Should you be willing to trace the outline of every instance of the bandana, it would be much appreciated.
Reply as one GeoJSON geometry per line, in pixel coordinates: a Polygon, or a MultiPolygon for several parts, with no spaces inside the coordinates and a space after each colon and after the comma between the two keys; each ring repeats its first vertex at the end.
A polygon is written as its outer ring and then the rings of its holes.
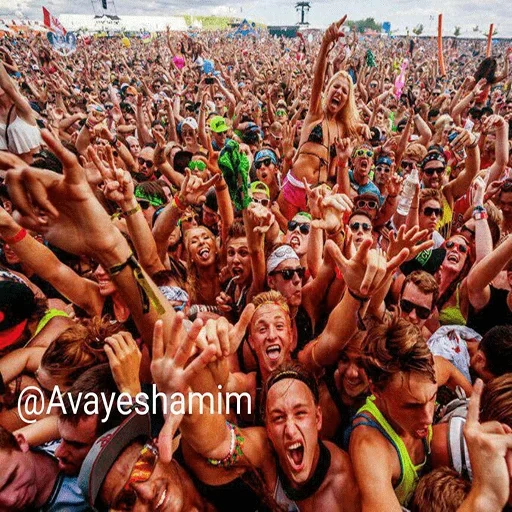
{"type": "Polygon", "coordinates": [[[233,140],[228,140],[220,153],[218,163],[229,190],[230,196],[237,210],[242,210],[246,208],[251,201],[249,194],[249,187],[248,183],[250,163],[246,155],[239,150],[239,144],[233,140]]]}
{"type": "Polygon", "coordinates": [[[180,287],[172,286],[160,286],[159,289],[168,301],[173,301],[187,303],[189,300],[189,296],[187,292],[180,287]]]}
{"type": "Polygon", "coordinates": [[[287,245],[283,245],[274,250],[269,257],[267,261],[267,274],[269,274],[275,270],[279,265],[281,263],[286,260],[291,259],[299,260],[299,258],[291,246],[287,245]]]}
{"type": "Polygon", "coordinates": [[[446,161],[443,155],[437,151],[433,151],[433,152],[428,153],[419,166],[423,169],[428,162],[433,161],[438,161],[442,163],[442,164],[446,166],[446,161]]]}
{"type": "Polygon", "coordinates": [[[379,157],[376,163],[376,165],[383,164],[390,166],[392,165],[392,161],[389,157],[385,156],[380,156],[382,157],[379,157]]]}
{"type": "Polygon", "coordinates": [[[258,151],[255,156],[254,161],[257,162],[266,158],[270,158],[273,164],[276,165],[278,164],[277,159],[275,152],[269,149],[263,149],[259,151],[258,151]]]}
{"type": "Polygon", "coordinates": [[[149,202],[152,206],[157,207],[161,206],[165,203],[164,202],[160,197],[154,195],[146,194],[143,191],[140,187],[136,187],[135,189],[134,196],[138,199],[144,200],[149,202]]]}

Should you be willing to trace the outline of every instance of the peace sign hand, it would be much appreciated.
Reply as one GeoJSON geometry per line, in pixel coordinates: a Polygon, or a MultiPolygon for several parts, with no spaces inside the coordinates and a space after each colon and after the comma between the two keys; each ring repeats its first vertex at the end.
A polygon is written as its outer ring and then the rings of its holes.
{"type": "Polygon", "coordinates": [[[220,175],[216,175],[204,183],[199,177],[192,175],[191,171],[187,168],[185,179],[182,184],[179,195],[180,202],[186,205],[197,204],[203,203],[206,199],[205,193],[220,179],[220,175]]]}

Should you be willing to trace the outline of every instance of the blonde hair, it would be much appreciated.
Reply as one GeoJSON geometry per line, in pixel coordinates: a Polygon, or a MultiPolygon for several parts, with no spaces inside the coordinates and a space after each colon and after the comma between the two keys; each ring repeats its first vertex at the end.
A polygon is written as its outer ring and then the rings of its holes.
{"type": "Polygon", "coordinates": [[[263,292],[255,296],[252,300],[252,304],[257,308],[264,305],[269,304],[273,304],[277,305],[282,308],[285,312],[289,313],[289,307],[284,296],[280,292],[273,290],[268,290],[270,291],[263,292]]]}
{"type": "Polygon", "coordinates": [[[464,500],[471,490],[471,483],[462,477],[454,470],[448,467],[440,467],[421,478],[418,484],[411,505],[411,512],[456,512],[464,500]]]}
{"type": "Polygon", "coordinates": [[[349,88],[349,92],[346,104],[343,107],[336,117],[336,121],[342,123],[344,128],[343,137],[358,137],[358,133],[357,129],[360,122],[360,118],[355,99],[354,84],[350,75],[346,71],[342,70],[334,74],[329,80],[325,89],[324,98],[325,101],[325,95],[334,82],[339,78],[343,78],[347,80],[349,88]]]}

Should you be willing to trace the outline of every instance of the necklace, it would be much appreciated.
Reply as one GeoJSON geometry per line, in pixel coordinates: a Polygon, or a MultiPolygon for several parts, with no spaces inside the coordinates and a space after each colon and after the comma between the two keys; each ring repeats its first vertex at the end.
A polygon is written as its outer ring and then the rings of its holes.
{"type": "Polygon", "coordinates": [[[279,464],[277,468],[278,476],[286,496],[293,501],[301,501],[306,499],[313,495],[317,492],[324,480],[329,469],[331,461],[331,454],[329,450],[321,440],[319,440],[320,453],[318,463],[312,477],[298,489],[294,488],[289,481],[279,464]]]}

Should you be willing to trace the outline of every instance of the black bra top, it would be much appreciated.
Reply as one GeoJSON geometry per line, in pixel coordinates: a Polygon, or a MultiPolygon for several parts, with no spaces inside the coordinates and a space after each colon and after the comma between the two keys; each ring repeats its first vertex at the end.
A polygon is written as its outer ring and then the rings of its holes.
{"type": "MultiPolygon", "coordinates": [[[[319,144],[326,148],[327,148],[323,141],[324,140],[322,122],[320,122],[312,128],[308,138],[307,142],[311,142],[319,144]]],[[[334,159],[336,156],[336,148],[335,144],[331,144],[329,148],[329,154],[331,159],[334,159]]]]}

